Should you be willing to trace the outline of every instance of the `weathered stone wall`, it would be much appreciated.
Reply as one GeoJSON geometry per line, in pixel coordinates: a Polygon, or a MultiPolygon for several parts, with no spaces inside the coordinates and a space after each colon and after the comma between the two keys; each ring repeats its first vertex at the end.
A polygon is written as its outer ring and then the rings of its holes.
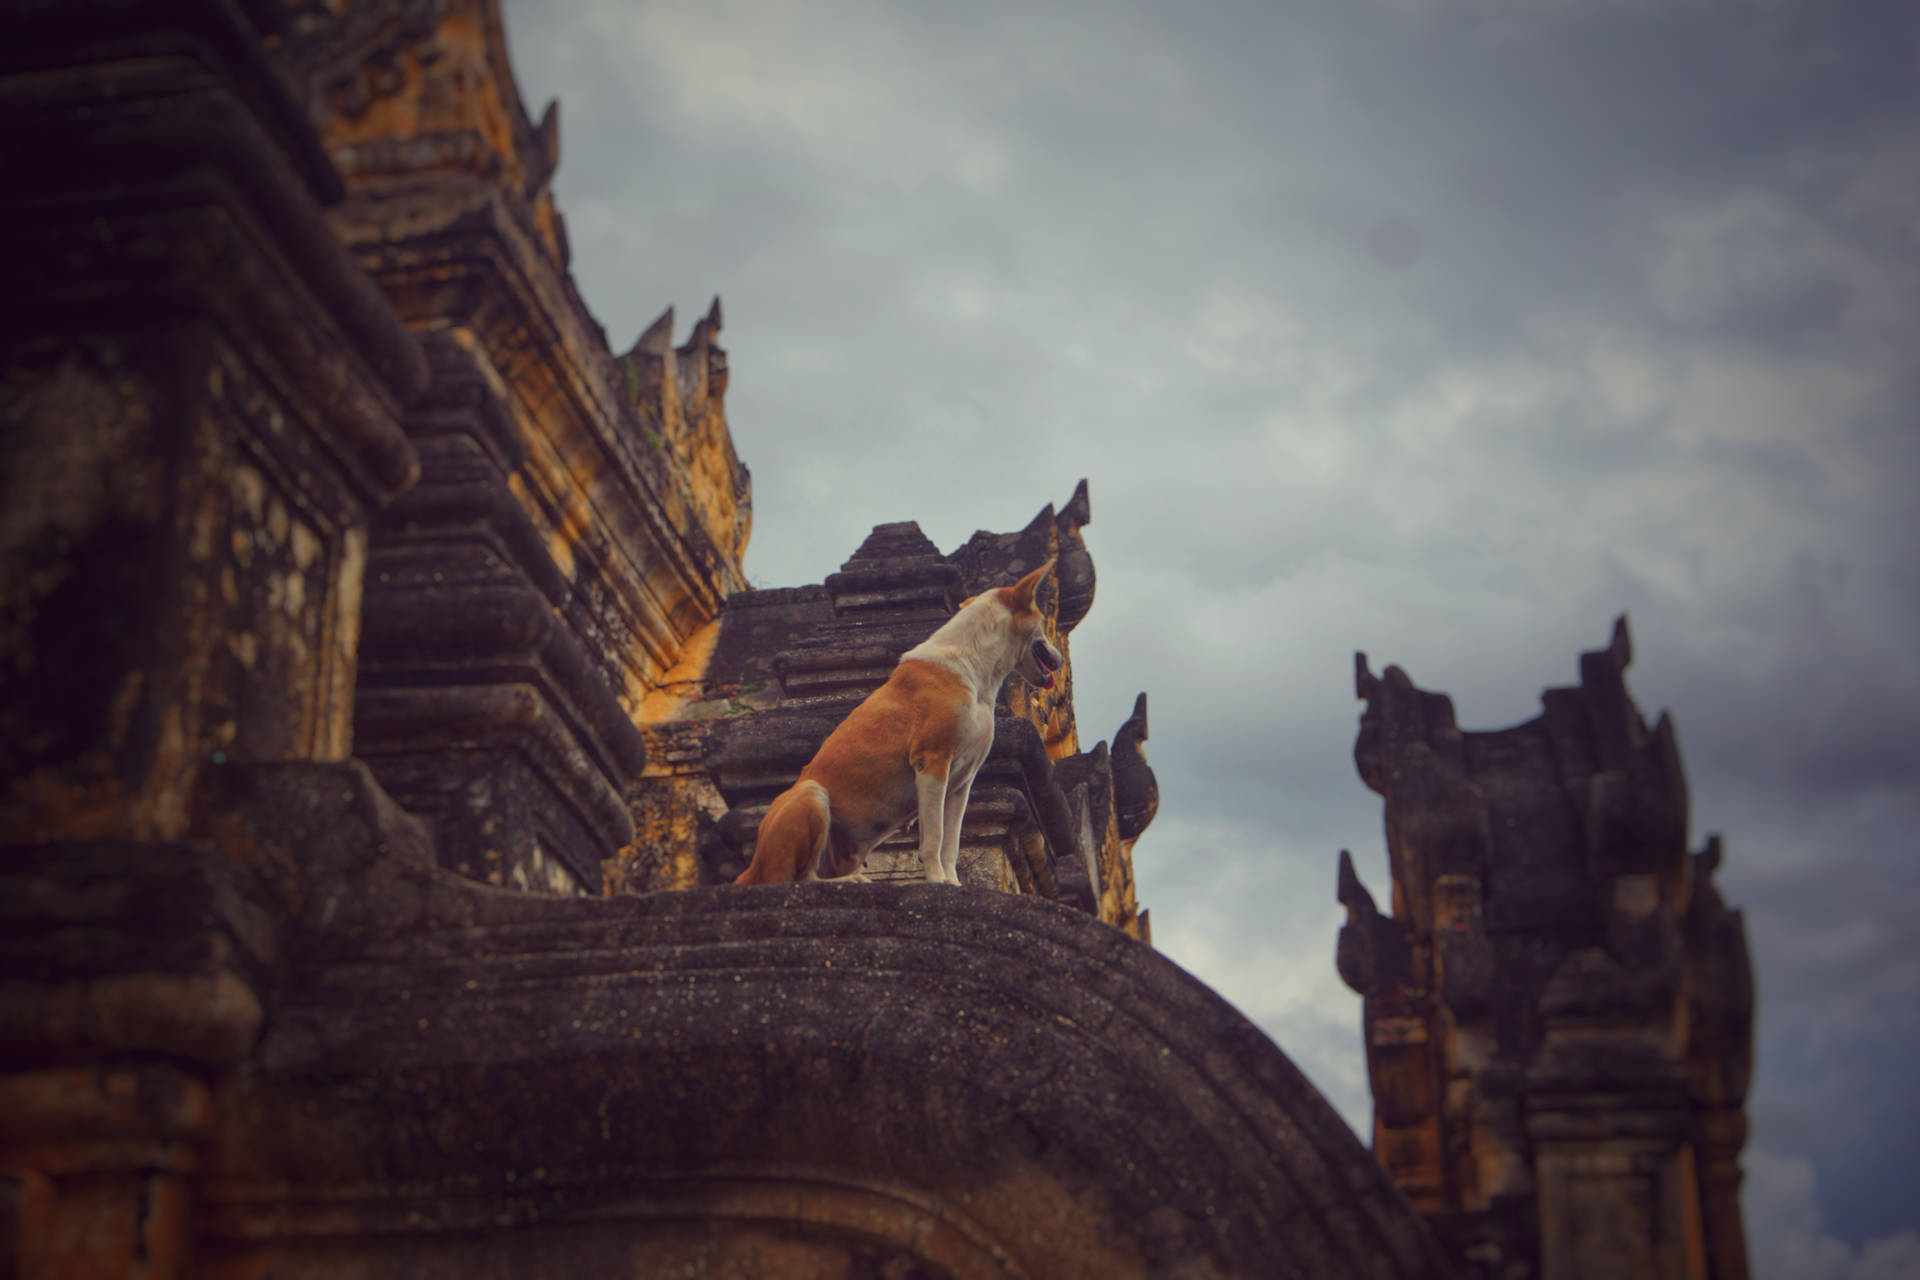
{"type": "Polygon", "coordinates": [[[1358,659],[1358,694],[1368,702],[1354,754],[1362,779],[1384,797],[1394,912],[1384,917],[1342,853],[1338,896],[1349,912],[1337,947],[1340,974],[1360,993],[1375,1111],[1375,1155],[1467,1269],[1491,1277],[1688,1277],[1739,1280],[1748,1274],[1737,1194],[1751,1048],[1753,990],[1741,917],[1724,906],[1710,879],[1720,860],[1719,838],[1688,854],[1686,789],[1671,721],[1646,726],[1623,683],[1632,652],[1623,618],[1607,648],[1582,655],[1579,687],[1547,690],[1541,717],[1502,732],[1460,732],[1446,696],[1419,690],[1397,666],[1377,677],[1358,659]]]}

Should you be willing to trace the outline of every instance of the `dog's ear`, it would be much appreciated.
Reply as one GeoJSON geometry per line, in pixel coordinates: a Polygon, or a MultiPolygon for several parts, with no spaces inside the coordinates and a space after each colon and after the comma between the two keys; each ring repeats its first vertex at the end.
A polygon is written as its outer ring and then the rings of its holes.
{"type": "Polygon", "coordinates": [[[1009,606],[1016,612],[1022,612],[1033,608],[1035,595],[1042,580],[1054,567],[1056,558],[1049,558],[1045,563],[1022,578],[1010,589],[1009,606]]]}

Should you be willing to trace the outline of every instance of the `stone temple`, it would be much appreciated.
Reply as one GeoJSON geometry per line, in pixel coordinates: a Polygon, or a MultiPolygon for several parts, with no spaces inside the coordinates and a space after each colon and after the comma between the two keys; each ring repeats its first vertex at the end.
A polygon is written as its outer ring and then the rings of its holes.
{"type": "Polygon", "coordinates": [[[1499,735],[1459,734],[1444,699],[1363,669],[1362,777],[1385,797],[1395,890],[1389,917],[1344,870],[1340,973],[1361,992],[1377,1116],[1371,1153],[1261,1031],[1154,949],[1131,867],[1158,805],[1144,693],[1104,740],[1083,742],[1067,674],[1049,693],[1010,688],[966,820],[961,890],[920,884],[911,847],[882,846],[869,883],[733,888],[760,814],[840,716],[965,597],[1058,557],[1042,606],[1062,651],[1095,599],[1086,483],[1026,525],[942,552],[912,522],[881,523],[822,584],[750,591],[741,571],[752,493],[724,414],[729,372],[717,299],[676,346],[672,310],[618,353],[574,289],[565,222],[549,188],[562,147],[557,105],[533,120],[518,97],[494,0],[70,0],[15,6],[0,53],[0,457],[0,912],[0,1275],[26,1277],[506,1277],[1745,1276],[1736,1193],[1752,1010],[1743,936],[1709,881],[1718,846],[1689,856],[1677,753],[1626,700],[1624,635],[1534,724],[1499,735]]]}
{"type": "Polygon", "coordinates": [[[1354,753],[1361,779],[1384,798],[1393,912],[1384,916],[1342,853],[1337,892],[1349,918],[1337,941],[1338,970],[1362,1001],[1377,1157],[1469,1275],[1746,1277],[1737,1159],[1747,1132],[1743,1106],[1752,1066],[1753,986],[1741,914],[1726,907],[1711,879],[1722,857],[1719,837],[1687,852],[1688,799],[1673,727],[1664,715],[1649,729],[1624,687],[1632,647],[1622,618],[1605,648],[1581,656],[1579,686],[1545,691],[1541,716],[1501,732],[1461,732],[1448,697],[1418,689],[1398,666],[1376,676],[1359,656],[1356,691],[1366,704],[1354,753]]]}

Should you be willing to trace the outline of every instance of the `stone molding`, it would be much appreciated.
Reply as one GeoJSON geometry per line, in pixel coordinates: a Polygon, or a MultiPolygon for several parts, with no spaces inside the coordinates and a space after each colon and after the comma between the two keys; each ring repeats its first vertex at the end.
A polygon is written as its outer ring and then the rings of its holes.
{"type": "Polygon", "coordinates": [[[292,1264],[320,1238],[331,1256],[434,1275],[504,1276],[545,1248],[613,1246],[659,1265],[792,1261],[807,1252],[913,1263],[930,1275],[1050,1277],[1152,1275],[1440,1276],[1435,1248],[1341,1121],[1276,1047],[1213,993],[1150,949],[1054,904],[936,886],[807,884],[595,901],[506,895],[423,868],[388,883],[389,924],[356,951],[291,972],[251,1072],[220,1087],[212,1167],[194,1224],[202,1256],[216,1268],[292,1264]],[[478,1225],[509,1226],[525,1243],[503,1249],[470,1236],[478,1225]]]}

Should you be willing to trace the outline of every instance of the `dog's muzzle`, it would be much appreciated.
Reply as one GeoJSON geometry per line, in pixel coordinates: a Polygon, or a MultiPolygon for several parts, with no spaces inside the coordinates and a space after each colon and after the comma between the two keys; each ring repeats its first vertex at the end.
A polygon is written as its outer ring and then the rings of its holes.
{"type": "Polygon", "coordinates": [[[1055,683],[1054,674],[1061,665],[1061,660],[1056,657],[1050,645],[1043,639],[1036,639],[1031,646],[1030,655],[1034,665],[1041,678],[1033,683],[1044,689],[1052,689],[1055,683]]]}

